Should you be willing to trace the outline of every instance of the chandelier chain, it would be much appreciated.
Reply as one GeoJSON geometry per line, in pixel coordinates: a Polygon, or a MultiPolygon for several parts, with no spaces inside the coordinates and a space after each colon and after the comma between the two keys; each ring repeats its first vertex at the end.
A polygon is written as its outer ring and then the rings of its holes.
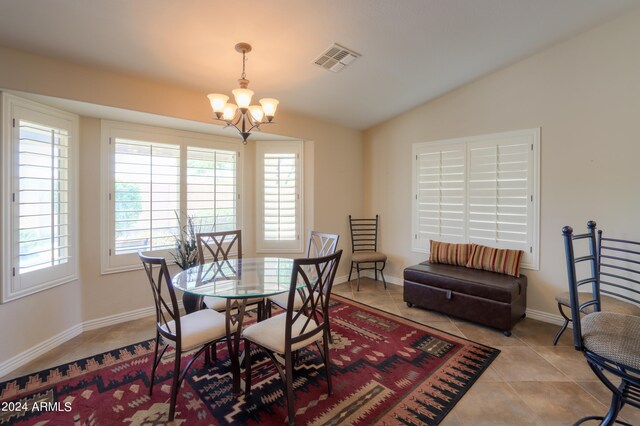
{"type": "Polygon", "coordinates": [[[245,70],[246,64],[246,54],[243,50],[243,71],[242,69],[241,79],[246,79],[246,74],[245,70]]]}

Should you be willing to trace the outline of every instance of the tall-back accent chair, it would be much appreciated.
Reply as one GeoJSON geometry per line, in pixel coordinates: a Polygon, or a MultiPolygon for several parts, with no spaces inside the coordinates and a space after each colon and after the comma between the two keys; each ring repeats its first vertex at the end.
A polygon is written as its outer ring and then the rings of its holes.
{"type": "MultiPolygon", "coordinates": [[[[333,234],[323,233],[315,231],[311,231],[309,235],[306,254],[306,258],[319,257],[323,257],[335,253],[339,238],[339,234],[333,234]]],[[[271,316],[272,303],[284,309],[285,309],[287,305],[288,296],[287,292],[273,296],[269,296],[266,301],[266,315],[271,316]]],[[[301,296],[296,293],[294,309],[298,310],[301,308],[303,301],[301,296]]]]}
{"type": "MultiPolygon", "coordinates": [[[[206,261],[206,255],[211,254],[214,262],[226,260],[235,255],[238,259],[242,259],[242,239],[241,230],[234,230],[232,231],[224,231],[205,233],[197,233],[196,237],[199,263],[203,265],[206,261]]],[[[203,303],[207,308],[222,312],[226,311],[226,299],[218,297],[203,297],[203,303]]],[[[247,300],[247,305],[257,304],[258,309],[258,319],[262,319],[264,315],[264,298],[255,298],[247,300]]]]}
{"type": "Polygon", "coordinates": [[[612,393],[612,400],[607,416],[590,416],[577,421],[576,425],[589,420],[602,420],[601,426],[615,423],[619,412],[625,403],[640,409],[640,317],[632,315],[602,311],[602,294],[640,306],[640,242],[608,238],[604,238],[601,230],[596,243],[596,223],[590,220],[587,233],[574,235],[571,226],[566,226],[562,229],[565,247],[574,343],[576,350],[582,351],[592,371],[612,393]],[[574,243],[581,240],[587,243],[587,254],[576,257],[574,243]]]}
{"type": "Polygon", "coordinates": [[[331,290],[342,252],[341,249],[334,254],[324,257],[305,259],[295,259],[289,288],[286,312],[254,324],[244,329],[243,334],[245,341],[245,362],[246,380],[245,397],[249,399],[251,388],[251,345],[254,344],[265,351],[274,364],[285,386],[288,410],[288,423],[293,426],[295,419],[293,385],[294,353],[305,347],[315,343],[322,357],[327,376],[328,392],[330,396],[332,392],[329,352],[329,324],[328,313],[331,290]],[[303,295],[303,303],[300,310],[294,309],[295,297],[296,293],[303,295]],[[284,360],[284,370],[275,355],[281,355],[284,360]],[[301,284],[304,288],[298,288],[301,284]]]}
{"type": "Polygon", "coordinates": [[[352,253],[351,266],[349,274],[349,280],[350,282],[353,269],[356,268],[357,272],[357,291],[359,291],[360,281],[360,271],[365,270],[374,270],[376,281],[379,273],[380,273],[386,290],[386,281],[384,277],[383,271],[386,264],[387,256],[377,251],[377,244],[379,217],[378,214],[373,218],[356,219],[349,215],[352,245],[352,253]]]}
{"type": "Polygon", "coordinates": [[[149,257],[137,252],[147,274],[154,298],[156,313],[156,342],[149,389],[149,395],[152,395],[156,370],[162,357],[169,346],[175,348],[175,356],[170,400],[169,421],[174,419],[178,391],[192,363],[209,347],[215,347],[216,343],[226,338],[226,331],[225,316],[212,310],[201,310],[187,315],[181,316],[177,300],[165,259],[160,257],[149,257]],[[181,371],[181,357],[184,352],[190,351],[199,348],[187,363],[181,371]],[[158,351],[161,341],[165,343],[162,351],[158,351]]]}

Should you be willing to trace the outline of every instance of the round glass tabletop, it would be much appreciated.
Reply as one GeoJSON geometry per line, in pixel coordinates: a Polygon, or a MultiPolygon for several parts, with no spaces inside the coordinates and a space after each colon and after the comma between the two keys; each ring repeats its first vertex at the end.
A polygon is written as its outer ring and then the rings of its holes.
{"type": "Polygon", "coordinates": [[[293,259],[285,258],[244,258],[208,263],[190,268],[175,275],[172,280],[174,288],[199,296],[210,296],[228,298],[241,298],[264,297],[289,291],[293,266],[293,259]]]}

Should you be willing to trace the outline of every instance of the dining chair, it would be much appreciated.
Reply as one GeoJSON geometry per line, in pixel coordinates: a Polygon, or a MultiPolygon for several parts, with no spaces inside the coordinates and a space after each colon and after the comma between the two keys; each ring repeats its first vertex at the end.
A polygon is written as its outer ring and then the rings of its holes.
{"type": "Polygon", "coordinates": [[[360,272],[363,270],[374,270],[375,280],[378,280],[378,272],[380,272],[385,290],[387,286],[383,271],[385,267],[387,259],[386,255],[377,251],[379,216],[377,215],[373,218],[365,218],[357,219],[349,215],[350,226],[352,245],[352,251],[351,266],[348,279],[350,282],[353,269],[356,268],[357,272],[357,291],[359,291],[360,281],[360,272]],[[362,267],[363,264],[368,266],[362,267]]]}
{"type": "Polygon", "coordinates": [[[608,413],[604,416],[588,416],[577,421],[574,426],[592,420],[601,420],[601,425],[611,425],[615,423],[629,424],[615,420],[625,403],[640,409],[640,317],[616,312],[606,312],[602,310],[602,295],[607,295],[640,306],[640,242],[603,237],[602,231],[598,231],[598,240],[596,244],[596,223],[590,220],[587,233],[574,235],[572,227],[566,226],[562,229],[565,248],[574,343],[575,349],[582,352],[589,366],[598,378],[612,393],[612,398],[608,413]],[[586,242],[586,250],[579,247],[580,255],[576,257],[576,241],[586,242]]]}
{"type": "Polygon", "coordinates": [[[185,315],[181,315],[174,289],[165,259],[161,257],[149,257],[137,252],[145,270],[153,293],[156,313],[156,331],[155,348],[148,395],[152,395],[156,371],[159,364],[168,347],[175,348],[173,375],[170,400],[169,421],[174,419],[178,392],[187,372],[195,360],[209,347],[214,347],[220,341],[225,339],[227,334],[224,314],[211,310],[201,310],[185,315]],[[181,371],[182,354],[198,348],[182,370],[181,371]],[[159,352],[160,343],[164,343],[163,349],[159,352]]]}
{"type": "MultiPolygon", "coordinates": [[[[231,231],[222,231],[206,233],[197,233],[196,238],[199,264],[204,264],[207,260],[207,255],[210,255],[214,262],[229,260],[231,257],[242,258],[242,237],[241,230],[235,230],[231,231]]],[[[204,297],[203,302],[204,306],[219,312],[225,312],[227,304],[226,299],[218,297],[204,297]]],[[[263,318],[264,314],[264,297],[248,299],[247,305],[257,305],[258,310],[257,315],[259,320],[263,318]]]]}
{"type": "MultiPolygon", "coordinates": [[[[323,233],[316,231],[310,231],[305,258],[318,257],[323,257],[335,253],[340,235],[336,234],[323,233]]],[[[287,307],[288,296],[287,292],[272,296],[269,296],[266,301],[266,315],[270,317],[273,303],[283,309],[287,307]]],[[[303,302],[302,298],[297,292],[294,304],[294,309],[299,310],[303,302]]]]}
{"type": "Polygon", "coordinates": [[[274,364],[284,385],[287,404],[289,425],[293,425],[295,421],[293,384],[294,362],[294,353],[315,343],[323,361],[327,378],[328,394],[332,395],[332,390],[329,351],[329,320],[328,313],[331,290],[342,253],[342,249],[331,255],[315,258],[303,258],[294,260],[286,311],[285,312],[249,326],[243,332],[245,347],[245,371],[246,375],[245,398],[250,398],[251,390],[251,345],[254,344],[266,353],[274,364]],[[304,294],[303,303],[300,310],[294,309],[295,297],[296,293],[304,294]],[[278,360],[277,355],[283,358],[284,368],[278,360]]]}

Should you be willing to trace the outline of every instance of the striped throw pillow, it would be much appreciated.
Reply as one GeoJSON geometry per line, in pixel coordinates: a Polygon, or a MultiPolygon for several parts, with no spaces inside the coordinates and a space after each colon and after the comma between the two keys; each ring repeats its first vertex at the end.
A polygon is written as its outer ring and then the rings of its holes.
{"type": "Polygon", "coordinates": [[[466,267],[470,268],[483,270],[510,275],[516,277],[520,277],[520,264],[522,256],[525,253],[521,250],[499,249],[476,244],[472,244],[471,251],[466,267]]]}
{"type": "Polygon", "coordinates": [[[431,240],[430,243],[430,253],[429,262],[434,263],[447,264],[463,266],[467,265],[469,254],[471,248],[471,244],[464,244],[448,243],[431,240]]]}

